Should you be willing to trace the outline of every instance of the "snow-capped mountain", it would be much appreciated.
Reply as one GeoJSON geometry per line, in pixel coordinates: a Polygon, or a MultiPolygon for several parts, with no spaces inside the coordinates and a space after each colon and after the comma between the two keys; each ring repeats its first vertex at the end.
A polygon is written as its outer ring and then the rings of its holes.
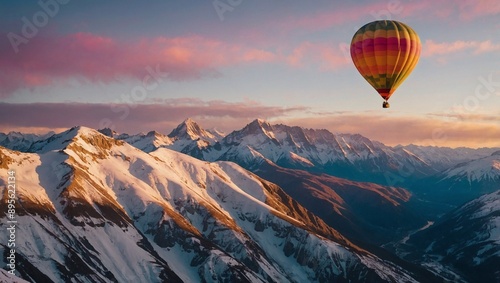
{"type": "Polygon", "coordinates": [[[413,235],[408,242],[417,247],[414,251],[423,261],[426,266],[438,273],[446,274],[450,280],[456,282],[460,280],[457,276],[462,276],[468,282],[500,282],[500,226],[500,189],[492,193],[482,196],[466,204],[445,216],[438,222],[429,228],[413,235]]]}
{"type": "Polygon", "coordinates": [[[412,153],[438,171],[443,171],[455,166],[456,165],[489,156],[495,152],[500,150],[500,148],[481,148],[475,149],[462,147],[456,148],[429,146],[406,145],[408,146],[396,146],[395,149],[404,149],[412,153]]]}
{"type": "Polygon", "coordinates": [[[431,199],[438,200],[446,198],[448,202],[455,204],[462,204],[478,197],[481,195],[495,191],[500,189],[500,151],[496,151],[489,156],[466,162],[457,165],[434,176],[424,179],[416,184],[415,191],[431,199]]]}
{"type": "Polygon", "coordinates": [[[473,149],[461,148],[457,149],[414,146],[415,145],[390,147],[357,134],[334,134],[326,130],[307,129],[282,125],[273,125],[261,119],[257,119],[247,125],[243,129],[234,131],[223,138],[214,140],[209,136],[204,136],[204,130],[192,120],[188,119],[177,127],[169,136],[177,141],[175,145],[166,145],[166,147],[209,161],[224,160],[233,161],[248,169],[253,170],[264,160],[269,160],[281,167],[302,169],[313,172],[319,172],[359,181],[368,181],[382,184],[395,185],[409,184],[415,180],[429,176],[462,162],[469,161],[489,155],[496,149],[473,149]],[[189,130],[191,124],[194,130],[189,130]]]}
{"type": "Polygon", "coordinates": [[[171,132],[168,136],[176,140],[193,140],[191,141],[203,140],[208,142],[211,144],[215,143],[220,136],[217,136],[206,130],[202,128],[195,122],[190,118],[188,118],[180,124],[171,132]]]}
{"type": "MultiPolygon", "coordinates": [[[[203,159],[204,155],[208,152],[208,148],[214,145],[223,138],[223,134],[215,130],[211,131],[203,129],[195,122],[192,119],[188,118],[180,124],[168,135],[164,135],[155,131],[152,131],[146,134],[142,133],[134,135],[122,134],[120,135],[108,129],[99,130],[100,132],[109,137],[124,141],[145,152],[151,152],[159,148],[167,148],[190,155],[197,158],[203,159]]],[[[211,158],[212,161],[216,159],[211,158]]]]}
{"type": "Polygon", "coordinates": [[[198,158],[209,161],[222,160],[233,161],[251,170],[265,159],[269,160],[278,165],[289,168],[297,168],[315,172],[322,172],[342,177],[364,181],[375,181],[386,184],[388,178],[385,172],[402,170],[412,166],[412,175],[407,178],[411,178],[437,172],[417,157],[406,152],[402,154],[378,142],[372,141],[360,135],[342,134],[333,134],[326,130],[317,130],[281,125],[272,125],[262,119],[256,119],[242,129],[231,133],[220,140],[214,141],[203,137],[196,139],[197,143],[193,143],[193,139],[186,138],[185,122],[172,132],[169,136],[179,141],[184,140],[184,143],[177,142],[180,146],[166,146],[172,149],[189,154],[198,158]]]}
{"type": "MultiPolygon", "coordinates": [[[[319,172],[359,181],[368,181],[386,185],[410,186],[416,180],[436,174],[460,163],[467,162],[490,155],[499,148],[485,148],[481,149],[461,148],[454,149],[442,147],[418,146],[413,145],[390,147],[357,134],[334,134],[326,130],[307,129],[282,125],[273,125],[261,119],[256,119],[242,129],[224,136],[216,131],[207,131],[189,117],[167,136],[157,132],[142,133],[136,135],[118,134],[108,129],[100,130],[103,134],[126,142],[144,151],[149,152],[162,147],[168,148],[208,161],[226,160],[233,161],[246,168],[252,170],[265,159],[269,160],[283,167],[303,169],[312,172],[319,172]]],[[[1,145],[11,149],[15,149],[25,152],[35,152],[44,147],[43,138],[38,138],[34,141],[20,148],[19,143],[4,139],[1,145]]]]}
{"type": "Polygon", "coordinates": [[[460,164],[443,172],[443,180],[453,179],[457,179],[467,181],[470,185],[472,182],[485,181],[496,181],[500,187],[500,151],[495,151],[491,156],[480,158],[475,160],[460,164]]]}
{"type": "MultiPolygon", "coordinates": [[[[141,133],[134,135],[123,134],[119,135],[110,136],[118,140],[122,140],[145,152],[151,152],[159,148],[167,147],[173,144],[174,142],[172,139],[156,131],[151,131],[147,133],[141,133]]],[[[100,132],[108,136],[105,132],[100,132]]]]}
{"type": "Polygon", "coordinates": [[[26,134],[18,132],[9,132],[8,134],[0,133],[0,146],[6,147],[11,149],[20,151],[25,152],[29,152],[32,148],[33,144],[41,140],[45,140],[56,133],[50,132],[46,134],[41,135],[33,134],[26,134]]]}
{"type": "Polygon", "coordinates": [[[222,159],[233,160],[244,159],[249,156],[246,152],[256,151],[266,158],[279,165],[285,167],[307,168],[309,167],[324,168],[336,163],[352,165],[361,160],[369,160],[386,157],[380,144],[372,142],[359,135],[335,135],[325,130],[315,130],[305,129],[298,127],[291,127],[283,125],[272,125],[265,121],[256,119],[241,130],[233,132],[224,138],[222,144],[228,148],[221,157],[222,159]]]}
{"type": "MultiPolygon", "coordinates": [[[[122,141],[107,137],[94,130],[82,127],[75,127],[65,132],[51,136],[36,153],[23,153],[0,147],[0,181],[4,186],[7,182],[7,170],[15,170],[17,178],[16,220],[21,224],[16,227],[16,254],[18,275],[31,281],[58,282],[145,282],[331,282],[335,281],[358,282],[416,282],[415,277],[423,275],[412,273],[389,261],[380,258],[358,247],[299,204],[276,185],[264,180],[233,163],[225,162],[209,163],[163,148],[146,153],[122,141]]],[[[5,221],[1,221],[0,235],[6,240],[5,221]]],[[[0,209],[6,211],[6,202],[1,202],[0,209]]],[[[7,247],[0,243],[3,255],[7,247]]],[[[7,191],[3,185],[4,198],[7,191]]]]}
{"type": "Polygon", "coordinates": [[[214,134],[202,128],[195,122],[189,118],[184,121],[167,136],[172,139],[173,143],[165,147],[167,147],[173,150],[190,155],[199,159],[215,161],[215,158],[205,158],[214,145],[218,144],[218,140],[221,138],[219,133],[214,134]]]}

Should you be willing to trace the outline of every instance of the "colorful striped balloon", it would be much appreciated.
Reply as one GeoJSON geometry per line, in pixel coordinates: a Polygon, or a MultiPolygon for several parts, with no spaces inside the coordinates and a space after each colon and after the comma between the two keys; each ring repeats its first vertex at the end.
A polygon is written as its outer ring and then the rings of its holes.
{"type": "Polygon", "coordinates": [[[350,51],[353,62],[360,73],[377,91],[386,102],[398,87],[408,76],[417,64],[421,50],[421,43],[419,38],[415,31],[407,25],[398,21],[384,20],[369,23],[360,28],[353,37],[351,44],[350,51]]]}

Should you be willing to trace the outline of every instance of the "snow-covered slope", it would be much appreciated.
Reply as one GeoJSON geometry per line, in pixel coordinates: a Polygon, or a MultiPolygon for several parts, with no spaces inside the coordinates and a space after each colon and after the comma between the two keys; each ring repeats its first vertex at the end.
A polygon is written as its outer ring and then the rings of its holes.
{"type": "Polygon", "coordinates": [[[466,181],[470,183],[474,182],[487,181],[496,181],[500,185],[500,151],[495,151],[491,156],[480,158],[475,160],[460,164],[443,172],[443,180],[454,179],[462,180],[466,181]]]}
{"type": "MultiPolygon", "coordinates": [[[[15,170],[17,179],[17,222],[17,255],[20,275],[31,280],[62,282],[76,281],[83,282],[319,282],[345,281],[360,282],[410,282],[415,281],[409,273],[391,262],[384,261],[356,246],[292,199],[277,186],[262,179],[233,163],[224,162],[208,163],[161,147],[149,154],[135,148],[124,142],[107,137],[92,129],[77,127],[55,136],[37,153],[23,153],[0,148],[0,181],[6,198],[7,170],[15,170]]],[[[7,238],[6,221],[1,221],[0,237],[7,238]]],[[[6,203],[2,202],[0,209],[6,211],[6,203]]],[[[1,242],[2,253],[7,247],[1,242]]]]}
{"type": "Polygon", "coordinates": [[[466,204],[445,216],[433,226],[414,235],[410,238],[409,243],[417,247],[414,253],[421,257],[426,265],[437,272],[446,272],[453,281],[457,279],[453,277],[454,273],[465,277],[468,282],[500,282],[500,189],[492,193],[482,196],[466,204]]]}
{"type": "Polygon", "coordinates": [[[453,148],[429,146],[406,145],[408,146],[398,146],[394,149],[404,149],[414,154],[438,171],[444,171],[459,164],[482,158],[490,155],[500,150],[500,148],[480,148],[476,149],[463,147],[457,148],[453,148]]]}
{"type": "Polygon", "coordinates": [[[115,135],[115,139],[122,140],[145,152],[151,152],[159,148],[166,147],[172,145],[174,141],[170,138],[158,132],[154,131],[151,131],[146,134],[142,133],[134,135],[130,135],[124,134],[116,136],[115,135]]]}
{"type": "Polygon", "coordinates": [[[23,279],[8,273],[6,270],[2,269],[0,269],[0,282],[11,283],[27,283],[30,282],[23,279]]]}
{"type": "Polygon", "coordinates": [[[431,200],[442,201],[453,204],[459,205],[476,198],[484,194],[493,192],[500,189],[500,151],[496,151],[489,156],[459,164],[438,174],[422,180],[415,185],[414,191],[423,196],[431,200]]]}

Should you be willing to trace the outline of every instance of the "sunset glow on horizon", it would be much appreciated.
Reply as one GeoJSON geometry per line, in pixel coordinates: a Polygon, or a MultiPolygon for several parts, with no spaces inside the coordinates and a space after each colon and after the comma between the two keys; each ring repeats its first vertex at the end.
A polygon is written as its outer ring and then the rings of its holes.
{"type": "Polygon", "coordinates": [[[194,1],[151,1],[146,4],[135,1],[65,1],[43,1],[4,2],[0,3],[0,132],[17,131],[42,133],[51,130],[57,131],[77,125],[95,128],[111,127],[120,132],[134,133],[155,130],[167,134],[188,116],[207,128],[217,128],[226,132],[239,129],[256,118],[263,118],[270,122],[310,128],[325,128],[333,132],[358,133],[388,145],[407,144],[459,147],[500,147],[500,2],[493,0],[473,1],[431,0],[349,1],[289,1],[285,4],[274,1],[208,1],[201,3],[194,1]],[[412,73],[391,98],[391,109],[381,109],[382,99],[358,73],[350,58],[349,47],[353,35],[362,25],[377,19],[392,19],[406,23],[418,33],[423,46],[420,60],[412,73]]]}

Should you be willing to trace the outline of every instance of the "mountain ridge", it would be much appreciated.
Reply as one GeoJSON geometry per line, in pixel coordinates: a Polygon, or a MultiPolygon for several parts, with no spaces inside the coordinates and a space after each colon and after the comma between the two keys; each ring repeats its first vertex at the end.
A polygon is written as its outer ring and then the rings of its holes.
{"type": "Polygon", "coordinates": [[[52,138],[39,153],[23,153],[0,148],[2,163],[27,178],[19,179],[19,217],[26,225],[20,226],[18,232],[26,242],[16,250],[20,258],[31,258],[31,268],[20,266],[22,276],[32,278],[39,273],[46,274],[51,281],[62,282],[76,276],[87,282],[97,282],[111,280],[123,281],[136,280],[138,273],[149,281],[190,282],[240,282],[354,280],[358,282],[378,282],[393,281],[397,278],[410,282],[416,282],[412,275],[393,263],[381,260],[374,255],[356,247],[294,201],[277,186],[261,179],[233,163],[226,162],[208,163],[165,148],[160,148],[150,153],[143,152],[122,141],[107,137],[94,130],[83,127],[75,127],[52,138]],[[41,246],[37,239],[43,239],[45,244],[41,246]]]}
{"type": "Polygon", "coordinates": [[[416,246],[416,249],[409,248],[411,255],[420,259],[426,265],[438,272],[443,272],[452,280],[456,280],[456,274],[465,275],[465,279],[469,282],[498,282],[500,278],[498,267],[500,260],[500,189],[495,192],[484,195],[465,204],[444,216],[437,222],[429,228],[421,231],[411,236],[408,241],[409,246],[416,246]]]}

